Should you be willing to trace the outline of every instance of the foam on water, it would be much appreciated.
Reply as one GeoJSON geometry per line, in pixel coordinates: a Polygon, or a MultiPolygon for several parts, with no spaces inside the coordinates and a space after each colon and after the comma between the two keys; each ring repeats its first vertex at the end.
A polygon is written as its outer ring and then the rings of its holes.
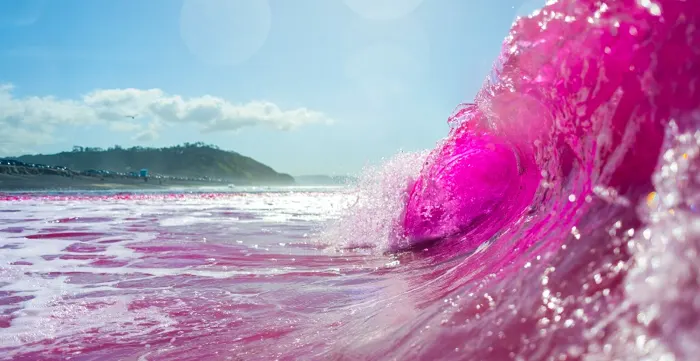
{"type": "MultiPolygon", "coordinates": [[[[438,145],[400,197],[406,200],[398,217],[394,207],[375,223],[393,224],[388,250],[411,252],[412,262],[435,265],[425,284],[411,291],[422,296],[423,313],[403,326],[411,332],[393,334],[397,339],[365,343],[355,357],[369,360],[384,357],[410,358],[417,354],[434,359],[588,359],[592,360],[691,359],[698,346],[698,263],[694,229],[698,227],[695,175],[678,162],[692,169],[700,120],[700,94],[696,89],[700,74],[700,4],[688,1],[620,1],[550,1],[545,8],[515,23],[492,74],[473,103],[460,106],[449,120],[452,127],[447,139],[438,145]],[[648,200],[662,199],[666,207],[649,208],[648,200]],[[451,306],[437,305],[441,297],[451,306]]],[[[344,352],[357,351],[358,345],[348,345],[344,352]]],[[[375,247],[388,248],[380,240],[375,247]]]]}
{"type": "Polygon", "coordinates": [[[342,218],[325,228],[319,240],[321,244],[331,245],[342,249],[353,248],[363,248],[378,249],[382,251],[389,249],[389,242],[396,237],[395,224],[398,222],[406,201],[406,190],[409,185],[416,177],[427,156],[427,152],[421,153],[401,153],[379,165],[366,168],[354,188],[351,198],[353,201],[350,208],[345,207],[342,218]]]}
{"type": "MultiPolygon", "coordinates": [[[[177,304],[183,303],[188,293],[211,293],[211,282],[233,282],[230,288],[235,289],[235,279],[252,279],[284,276],[338,274],[338,262],[303,262],[309,253],[319,254],[307,239],[323,219],[331,218],[346,201],[347,195],[337,192],[287,192],[210,194],[129,194],[107,195],[58,194],[48,195],[6,195],[0,225],[0,250],[0,312],[0,349],[11,359],[63,359],[67,354],[79,359],[88,339],[102,338],[105,355],[121,352],[110,347],[114,343],[139,344],[139,355],[155,334],[192,332],[192,327],[182,327],[182,316],[164,312],[158,303],[148,304],[148,297],[160,296],[177,304]],[[185,285],[193,281],[193,292],[185,285]],[[134,307],[142,299],[145,306],[134,307]]],[[[243,282],[248,291],[226,292],[226,300],[234,304],[250,303],[250,284],[243,282]]],[[[268,292],[276,287],[271,283],[268,292]]]]}

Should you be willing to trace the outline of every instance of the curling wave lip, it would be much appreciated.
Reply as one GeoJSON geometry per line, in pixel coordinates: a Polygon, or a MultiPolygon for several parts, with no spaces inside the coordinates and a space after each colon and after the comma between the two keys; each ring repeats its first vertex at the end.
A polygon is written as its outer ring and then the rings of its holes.
{"type": "Polygon", "coordinates": [[[527,156],[523,156],[517,148],[505,138],[493,136],[483,132],[462,132],[458,131],[443,144],[427,162],[420,177],[410,188],[408,200],[402,222],[403,238],[395,241],[392,245],[392,250],[401,250],[430,246],[448,238],[454,241],[455,237],[461,237],[460,242],[474,246],[493,235],[506,223],[512,220],[512,216],[525,208],[532,199],[538,178],[532,172],[533,167],[526,163],[532,161],[527,156]],[[478,237],[469,237],[478,233],[478,237]]]}

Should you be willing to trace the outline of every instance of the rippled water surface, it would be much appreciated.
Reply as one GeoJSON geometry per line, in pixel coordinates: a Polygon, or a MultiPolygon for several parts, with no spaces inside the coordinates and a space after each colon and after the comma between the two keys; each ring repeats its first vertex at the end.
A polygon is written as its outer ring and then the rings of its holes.
{"type": "Polygon", "coordinates": [[[250,193],[136,194],[107,195],[97,194],[9,195],[3,203],[0,230],[1,293],[0,346],[3,355],[19,360],[68,359],[196,359],[264,359],[306,352],[323,345],[308,340],[322,330],[331,331],[342,311],[331,311],[368,295],[361,291],[369,273],[384,267],[383,260],[359,255],[326,254],[310,241],[311,235],[346,203],[348,196],[338,191],[313,191],[298,190],[250,193]]]}

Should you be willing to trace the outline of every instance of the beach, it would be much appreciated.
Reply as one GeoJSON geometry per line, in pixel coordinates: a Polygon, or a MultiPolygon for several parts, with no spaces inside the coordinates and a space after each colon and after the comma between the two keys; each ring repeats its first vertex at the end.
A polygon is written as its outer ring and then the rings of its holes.
{"type": "Polygon", "coordinates": [[[146,183],[142,178],[100,177],[77,175],[71,177],[59,175],[43,174],[0,174],[0,192],[5,191],[31,191],[54,190],[130,190],[153,189],[165,189],[173,187],[195,187],[219,185],[220,186],[225,185],[224,183],[205,181],[170,179],[150,179],[146,183]]]}

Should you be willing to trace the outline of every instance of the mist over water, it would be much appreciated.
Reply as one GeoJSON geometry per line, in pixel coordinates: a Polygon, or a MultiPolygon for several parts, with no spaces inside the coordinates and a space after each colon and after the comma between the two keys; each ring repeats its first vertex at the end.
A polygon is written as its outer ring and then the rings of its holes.
{"type": "Polygon", "coordinates": [[[694,360],[700,348],[700,224],[698,220],[700,149],[700,95],[696,89],[700,73],[700,4],[689,1],[569,1],[552,1],[545,8],[515,22],[492,73],[475,99],[458,107],[449,119],[451,131],[436,148],[424,153],[402,153],[365,173],[354,187],[334,189],[295,188],[225,192],[4,194],[0,203],[0,356],[12,360],[91,360],[95,359],[186,360],[694,360]]]}

